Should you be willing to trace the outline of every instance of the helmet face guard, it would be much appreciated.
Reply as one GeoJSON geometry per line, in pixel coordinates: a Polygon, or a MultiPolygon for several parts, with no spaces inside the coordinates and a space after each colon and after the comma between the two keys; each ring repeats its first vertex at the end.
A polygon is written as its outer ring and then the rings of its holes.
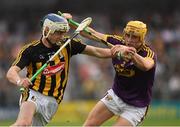
{"type": "Polygon", "coordinates": [[[50,33],[52,34],[56,31],[64,32],[68,32],[70,28],[67,20],[63,17],[56,14],[51,13],[51,14],[46,15],[43,19],[42,24],[43,22],[43,36],[45,36],[44,34],[45,32],[45,28],[48,27],[49,29],[49,31],[47,35],[46,35],[47,38],[50,33]]]}
{"type": "Polygon", "coordinates": [[[143,42],[144,42],[145,36],[147,32],[146,24],[142,23],[144,22],[138,21],[129,21],[125,28],[124,27],[123,36],[124,38],[125,34],[128,34],[140,37],[140,41],[143,42]]]}

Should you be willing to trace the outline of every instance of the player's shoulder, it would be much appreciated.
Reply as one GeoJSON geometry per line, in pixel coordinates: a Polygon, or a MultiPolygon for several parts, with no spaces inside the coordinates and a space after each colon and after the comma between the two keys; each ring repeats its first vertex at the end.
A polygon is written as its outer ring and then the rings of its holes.
{"type": "Polygon", "coordinates": [[[77,43],[81,42],[81,39],[77,38],[73,38],[72,41],[75,42],[79,42],[77,43]]]}
{"type": "Polygon", "coordinates": [[[25,51],[29,51],[30,50],[34,47],[35,47],[40,44],[40,40],[37,40],[29,42],[22,46],[21,51],[21,52],[25,51]]]}
{"type": "Polygon", "coordinates": [[[118,35],[106,35],[107,38],[106,39],[107,41],[115,44],[117,43],[117,44],[121,43],[119,44],[125,44],[125,42],[122,36],[118,35]]]}
{"type": "Polygon", "coordinates": [[[123,39],[123,37],[119,35],[107,35],[109,34],[105,35],[110,38],[112,38],[122,41],[123,39]]]}
{"type": "Polygon", "coordinates": [[[22,47],[25,48],[34,47],[37,46],[39,43],[40,45],[40,40],[33,40],[35,41],[28,42],[22,47]]]}
{"type": "Polygon", "coordinates": [[[141,48],[144,54],[146,54],[146,58],[147,57],[153,58],[155,55],[156,57],[156,55],[151,46],[147,44],[143,44],[142,48],[141,48]]]}
{"type": "Polygon", "coordinates": [[[123,37],[118,35],[113,35],[114,38],[119,40],[122,41],[123,41],[123,37]]]}
{"type": "MultiPolygon", "coordinates": [[[[78,38],[74,38],[70,41],[73,42],[81,42],[82,40],[78,38]]],[[[70,36],[64,36],[64,41],[63,39],[64,42],[68,40],[69,38],[70,40],[70,36]]]]}
{"type": "Polygon", "coordinates": [[[144,43],[142,47],[143,50],[146,51],[150,51],[154,52],[152,48],[148,43],[144,43]]]}

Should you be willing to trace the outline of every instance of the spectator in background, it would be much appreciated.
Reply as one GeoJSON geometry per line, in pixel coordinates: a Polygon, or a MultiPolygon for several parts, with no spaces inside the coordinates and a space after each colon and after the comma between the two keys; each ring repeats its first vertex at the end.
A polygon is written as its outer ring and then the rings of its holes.
{"type": "Polygon", "coordinates": [[[180,98],[180,93],[179,95],[180,91],[180,66],[179,68],[180,62],[179,62],[177,63],[176,63],[175,67],[173,72],[174,72],[170,78],[168,83],[168,87],[170,91],[171,95],[171,97],[174,101],[175,100],[180,98]]]}
{"type": "Polygon", "coordinates": [[[155,84],[153,92],[154,92],[154,97],[158,99],[163,98],[167,98],[166,95],[167,97],[167,92],[170,92],[167,89],[168,85],[167,83],[169,79],[170,74],[171,73],[170,70],[170,64],[171,66],[169,59],[169,58],[166,53],[165,45],[161,37],[157,33],[157,35],[152,42],[152,46],[157,55],[157,61],[156,66],[157,64],[155,79],[155,84]],[[167,73],[168,71],[169,73],[167,73]],[[164,75],[165,74],[167,75],[164,75]]]}

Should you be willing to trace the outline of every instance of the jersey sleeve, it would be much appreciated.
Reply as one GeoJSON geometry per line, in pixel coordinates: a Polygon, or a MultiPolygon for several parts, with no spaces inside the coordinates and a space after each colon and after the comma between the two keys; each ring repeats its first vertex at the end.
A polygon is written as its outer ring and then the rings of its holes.
{"type": "Polygon", "coordinates": [[[123,44],[123,38],[121,36],[113,35],[106,35],[106,41],[114,45],[119,44],[123,44]]]}
{"type": "Polygon", "coordinates": [[[157,60],[157,57],[154,51],[151,50],[147,52],[146,58],[152,58],[150,59],[154,60],[155,64],[157,60]]]}
{"type": "Polygon", "coordinates": [[[149,47],[144,47],[144,51],[143,56],[145,58],[152,58],[150,59],[154,60],[155,64],[156,62],[157,57],[154,51],[149,47]]]}
{"type": "Polygon", "coordinates": [[[73,39],[71,42],[71,56],[75,55],[79,53],[82,53],[84,50],[86,46],[86,45],[81,43],[81,40],[77,39],[73,39]]]}
{"type": "Polygon", "coordinates": [[[27,48],[25,45],[20,51],[16,59],[13,63],[12,65],[15,66],[17,66],[21,68],[22,70],[25,66],[29,65],[30,61],[30,48],[27,48]]]}

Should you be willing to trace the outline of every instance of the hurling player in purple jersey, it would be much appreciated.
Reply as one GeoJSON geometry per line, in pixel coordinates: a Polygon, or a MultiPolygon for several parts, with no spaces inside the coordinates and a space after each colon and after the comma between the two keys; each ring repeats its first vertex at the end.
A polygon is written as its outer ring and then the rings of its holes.
{"type": "Polygon", "coordinates": [[[91,36],[84,32],[80,34],[86,37],[97,41],[101,40],[105,41],[114,45],[111,49],[112,55],[117,56],[112,58],[112,63],[115,71],[115,75],[113,85],[111,89],[107,91],[107,93],[95,106],[89,114],[83,126],[99,126],[109,119],[115,115],[119,117],[113,126],[136,126],[140,124],[144,118],[147,112],[150,102],[152,98],[152,88],[154,80],[155,71],[156,63],[156,56],[154,52],[145,42],[145,38],[147,31],[146,24],[140,21],[129,21],[123,31],[123,36],[113,35],[109,35],[97,32],[93,29],[88,27],[88,29],[91,33],[91,36]],[[127,48],[131,48],[130,50],[126,50],[127,48]]]}
{"type": "Polygon", "coordinates": [[[103,124],[107,120],[117,114],[118,118],[114,125],[115,126],[136,126],[140,124],[144,118],[147,112],[150,102],[152,98],[152,88],[154,80],[156,64],[156,56],[154,52],[145,42],[145,38],[147,31],[146,24],[140,21],[129,21],[123,31],[123,36],[112,35],[108,35],[100,33],[90,28],[90,31],[97,36],[97,37],[114,45],[116,45],[110,49],[113,55],[118,54],[119,58],[112,58],[112,63],[116,73],[114,79],[113,85],[111,89],[107,91],[107,93],[95,106],[90,113],[83,126],[98,126],[103,124]],[[124,46],[136,48],[136,52],[123,52],[123,48],[124,46]]]}

